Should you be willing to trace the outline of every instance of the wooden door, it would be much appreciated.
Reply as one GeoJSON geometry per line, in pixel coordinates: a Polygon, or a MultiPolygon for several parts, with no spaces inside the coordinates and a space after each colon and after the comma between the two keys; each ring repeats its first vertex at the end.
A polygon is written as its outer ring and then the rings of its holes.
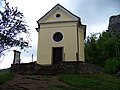
{"type": "Polygon", "coordinates": [[[53,47],[52,50],[52,60],[53,64],[58,64],[62,62],[63,60],[63,47],[53,47]]]}

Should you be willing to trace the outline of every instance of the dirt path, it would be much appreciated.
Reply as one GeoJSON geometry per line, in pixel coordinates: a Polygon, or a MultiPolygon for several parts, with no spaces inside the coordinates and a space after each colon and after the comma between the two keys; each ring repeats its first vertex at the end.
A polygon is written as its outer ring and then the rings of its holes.
{"type": "Polygon", "coordinates": [[[16,75],[14,79],[9,81],[2,85],[0,85],[0,90],[48,90],[49,88],[49,86],[60,85],[68,86],[62,82],[58,80],[58,76],[48,76],[34,75],[16,75]]]}

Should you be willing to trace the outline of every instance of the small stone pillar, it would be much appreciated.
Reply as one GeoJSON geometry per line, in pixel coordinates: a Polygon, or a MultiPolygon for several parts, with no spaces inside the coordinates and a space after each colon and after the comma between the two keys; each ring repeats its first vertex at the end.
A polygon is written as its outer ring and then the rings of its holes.
{"type": "Polygon", "coordinates": [[[13,63],[11,67],[11,71],[13,72],[17,72],[18,71],[19,73],[19,65],[21,60],[20,57],[21,52],[16,50],[14,50],[14,56],[13,63]]]}
{"type": "Polygon", "coordinates": [[[20,59],[21,61],[20,56],[21,52],[16,50],[14,50],[14,57],[13,64],[20,64],[20,59]]]}

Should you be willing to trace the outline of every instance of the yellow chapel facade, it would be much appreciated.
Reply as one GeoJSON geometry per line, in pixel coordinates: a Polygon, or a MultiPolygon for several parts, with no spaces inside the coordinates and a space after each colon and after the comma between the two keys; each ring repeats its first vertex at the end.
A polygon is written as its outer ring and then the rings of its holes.
{"type": "Polygon", "coordinates": [[[38,41],[37,58],[37,63],[41,65],[48,65],[59,64],[63,62],[79,61],[83,61],[83,63],[85,59],[84,56],[84,41],[86,33],[86,25],[82,25],[81,23],[81,19],[77,16],[72,13],[65,8],[59,4],[58,4],[54,7],[47,13],[41,18],[37,21],[38,25],[38,28],[35,29],[38,31],[38,41]]]}

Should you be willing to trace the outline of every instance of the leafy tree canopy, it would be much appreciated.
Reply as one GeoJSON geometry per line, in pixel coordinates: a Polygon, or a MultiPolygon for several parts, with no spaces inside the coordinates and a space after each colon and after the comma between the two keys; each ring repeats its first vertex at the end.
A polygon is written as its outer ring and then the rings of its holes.
{"type": "Polygon", "coordinates": [[[4,51],[10,49],[11,47],[18,46],[22,49],[25,49],[23,48],[28,47],[28,42],[25,40],[29,39],[21,34],[23,33],[27,36],[31,35],[29,34],[29,30],[27,25],[24,19],[24,17],[23,13],[20,12],[17,8],[16,6],[15,8],[10,6],[8,2],[5,0],[0,0],[0,1],[3,6],[0,7],[0,54],[4,51]]]}
{"type": "Polygon", "coordinates": [[[105,32],[102,32],[102,34],[99,34],[99,36],[97,36],[98,34],[97,33],[93,34],[90,35],[92,36],[88,36],[85,42],[85,54],[86,62],[88,62],[102,66],[104,66],[107,60],[110,59],[108,60],[113,59],[120,60],[120,39],[119,37],[111,36],[113,35],[109,32],[107,31],[103,31],[105,32]]]}

